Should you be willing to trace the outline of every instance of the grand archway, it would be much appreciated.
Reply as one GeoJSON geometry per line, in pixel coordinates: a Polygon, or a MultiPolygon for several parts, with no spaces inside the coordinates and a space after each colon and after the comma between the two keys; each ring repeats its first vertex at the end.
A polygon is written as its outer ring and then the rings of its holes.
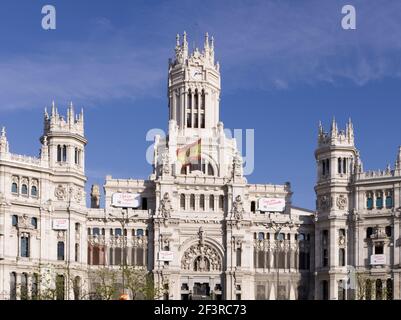
{"type": "MultiPolygon", "coordinates": [[[[181,264],[181,298],[184,300],[221,300],[223,295],[222,285],[223,279],[222,275],[223,267],[223,259],[222,254],[217,246],[213,243],[211,239],[203,239],[201,234],[199,241],[188,246],[182,255],[181,264]]],[[[203,232],[200,229],[200,234],[203,232]]]]}

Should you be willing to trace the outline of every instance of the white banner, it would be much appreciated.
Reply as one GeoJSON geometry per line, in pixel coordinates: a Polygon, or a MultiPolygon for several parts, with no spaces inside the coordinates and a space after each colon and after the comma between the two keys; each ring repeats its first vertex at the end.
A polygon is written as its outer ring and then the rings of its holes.
{"type": "Polygon", "coordinates": [[[386,263],[386,256],[383,254],[378,254],[376,255],[371,255],[371,265],[385,265],[386,263]]]}
{"type": "Polygon", "coordinates": [[[53,230],[68,230],[68,219],[53,219],[53,230]]]}
{"type": "Polygon", "coordinates": [[[112,197],[112,206],[122,208],[139,208],[141,205],[141,198],[140,194],[128,193],[114,193],[112,197]]]}
{"type": "Polygon", "coordinates": [[[258,204],[258,209],[263,212],[283,212],[285,209],[285,199],[281,198],[260,198],[258,204]]]}
{"type": "Polygon", "coordinates": [[[160,252],[159,253],[159,261],[170,262],[174,261],[174,252],[170,251],[162,251],[160,252]]]}

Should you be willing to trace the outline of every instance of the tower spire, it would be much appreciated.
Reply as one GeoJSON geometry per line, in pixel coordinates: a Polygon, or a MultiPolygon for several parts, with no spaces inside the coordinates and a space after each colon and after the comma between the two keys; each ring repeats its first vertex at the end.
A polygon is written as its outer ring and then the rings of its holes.
{"type": "Polygon", "coordinates": [[[399,148],[396,162],[395,167],[396,170],[401,170],[401,146],[399,146],[399,148]]]}
{"type": "Polygon", "coordinates": [[[187,36],[186,31],[184,31],[183,36],[182,51],[183,49],[183,58],[186,59],[188,58],[188,47],[187,36]]]}
{"type": "Polygon", "coordinates": [[[338,132],[338,129],[337,124],[334,116],[333,118],[331,128],[331,134],[332,138],[336,137],[338,132]]]}
{"type": "Polygon", "coordinates": [[[8,153],[9,150],[8,143],[6,135],[6,130],[4,126],[3,126],[1,130],[0,139],[0,153],[8,153]]]}
{"type": "Polygon", "coordinates": [[[54,116],[56,116],[56,109],[54,100],[52,100],[52,109],[51,114],[52,118],[54,116]]]}
{"type": "Polygon", "coordinates": [[[176,46],[177,48],[180,47],[180,36],[177,32],[176,39],[176,46]]]}
{"type": "Polygon", "coordinates": [[[208,50],[209,50],[209,37],[208,32],[206,32],[205,37],[204,47],[205,51],[208,50]]]}
{"type": "Polygon", "coordinates": [[[319,136],[322,136],[323,134],[323,126],[321,121],[319,121],[319,136]]]}

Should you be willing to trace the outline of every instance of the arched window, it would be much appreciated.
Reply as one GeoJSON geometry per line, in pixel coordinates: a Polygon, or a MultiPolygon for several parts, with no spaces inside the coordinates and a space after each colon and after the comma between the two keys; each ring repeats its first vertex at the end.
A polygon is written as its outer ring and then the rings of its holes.
{"type": "Polygon", "coordinates": [[[18,217],[17,215],[13,215],[12,218],[12,226],[15,227],[18,225],[18,217]]]}
{"type": "Polygon", "coordinates": [[[76,243],[75,246],[75,262],[79,262],[80,248],[78,243],[76,243]]]}
{"type": "Polygon", "coordinates": [[[36,197],[38,196],[38,190],[36,186],[32,186],[31,189],[31,196],[36,197]]]}
{"type": "Polygon", "coordinates": [[[63,146],[62,155],[62,160],[63,162],[67,162],[67,146],[65,145],[63,146]]]}
{"type": "Polygon", "coordinates": [[[197,88],[195,91],[194,100],[194,113],[193,111],[194,117],[194,128],[198,128],[199,126],[198,116],[199,114],[199,96],[197,88]]]}
{"type": "Polygon", "coordinates": [[[370,239],[370,238],[373,233],[373,229],[372,227],[368,227],[366,230],[366,238],[369,239],[370,239]]]}
{"type": "Polygon", "coordinates": [[[61,162],[62,160],[62,147],[63,146],[59,145],[57,147],[57,162],[61,162]]]}
{"type": "Polygon", "coordinates": [[[383,207],[383,194],[382,192],[378,192],[376,195],[376,208],[378,209],[382,209],[383,207]]]}
{"type": "Polygon", "coordinates": [[[189,89],[188,94],[188,100],[187,117],[187,127],[190,128],[192,127],[192,94],[191,89],[189,89]]]}
{"type": "Polygon", "coordinates": [[[34,273],[32,277],[31,294],[31,299],[33,300],[37,300],[38,298],[38,293],[39,275],[36,273],[34,273]]]}
{"type": "Polygon", "coordinates": [[[21,238],[21,257],[25,257],[25,258],[29,257],[29,236],[25,235],[24,234],[21,238]]]}
{"type": "Polygon", "coordinates": [[[387,279],[386,282],[386,299],[388,300],[392,300],[394,299],[393,294],[393,280],[391,279],[387,279]]]}
{"type": "Polygon", "coordinates": [[[210,195],[209,200],[209,207],[210,211],[214,211],[215,209],[215,200],[214,195],[210,195]]]}
{"type": "Polygon", "coordinates": [[[259,232],[261,233],[258,233],[258,240],[262,241],[263,240],[265,239],[265,234],[263,232],[259,232]]]}
{"type": "Polygon", "coordinates": [[[367,208],[368,210],[372,210],[373,208],[373,194],[370,192],[368,192],[367,195],[367,208]]]}
{"type": "Polygon", "coordinates": [[[285,234],[284,233],[280,233],[276,235],[276,240],[282,241],[285,240],[285,234]]]}
{"type": "Polygon", "coordinates": [[[200,210],[204,211],[205,209],[205,197],[202,193],[202,195],[200,195],[200,210]]]}
{"type": "Polygon", "coordinates": [[[341,174],[342,172],[342,159],[340,158],[338,158],[338,173],[341,174]]]}
{"type": "Polygon", "coordinates": [[[64,300],[65,294],[65,279],[63,275],[57,275],[56,280],[56,299],[59,300],[64,300]]]}
{"type": "Polygon", "coordinates": [[[192,194],[190,196],[190,208],[191,210],[195,210],[195,196],[196,195],[192,194]]]}
{"type": "Polygon", "coordinates": [[[79,165],[80,163],[80,150],[77,148],[75,148],[74,158],[75,162],[75,164],[79,165]]]}
{"type": "Polygon", "coordinates": [[[38,218],[35,217],[31,218],[31,224],[35,230],[36,229],[37,229],[38,224],[37,223],[37,219],[38,218]]]}
{"type": "Polygon", "coordinates": [[[13,184],[12,182],[11,192],[15,194],[19,193],[18,192],[18,185],[15,181],[13,184]]]}
{"type": "Polygon", "coordinates": [[[21,190],[21,194],[24,195],[28,195],[28,188],[26,184],[22,184],[21,190]]]}
{"type": "Polygon", "coordinates": [[[391,192],[388,192],[386,196],[386,208],[389,209],[393,207],[393,197],[391,192]]]}
{"type": "Polygon", "coordinates": [[[392,227],[390,226],[386,226],[385,228],[385,232],[388,237],[391,237],[392,235],[392,227]]]}
{"type": "Polygon", "coordinates": [[[13,273],[10,273],[10,300],[16,300],[17,298],[17,276],[15,272],[11,272],[13,273]]]}
{"type": "Polygon", "coordinates": [[[376,282],[376,300],[382,300],[383,298],[383,286],[382,281],[381,279],[377,279],[376,282]]]}
{"type": "Polygon", "coordinates": [[[251,201],[251,212],[254,213],[256,212],[256,202],[255,201],[251,201]]]}
{"type": "Polygon", "coordinates": [[[365,284],[366,289],[365,292],[366,290],[366,295],[365,299],[367,300],[371,300],[372,298],[372,283],[370,279],[368,279],[366,281],[366,286],[365,284]]]}
{"type": "Polygon", "coordinates": [[[221,195],[219,197],[219,210],[222,211],[224,210],[224,197],[225,196],[221,195]]]}
{"type": "Polygon", "coordinates": [[[347,159],[345,158],[343,158],[343,166],[342,167],[344,175],[345,174],[347,173],[347,159]]]}
{"type": "Polygon", "coordinates": [[[60,241],[57,244],[57,260],[62,261],[64,261],[65,257],[65,246],[64,242],[60,241]]]}
{"type": "Polygon", "coordinates": [[[80,223],[76,222],[78,223],[75,223],[75,231],[76,233],[80,233],[80,223]]]}
{"type": "Polygon", "coordinates": [[[122,229],[120,228],[116,228],[115,231],[115,236],[122,236],[122,229]]]}
{"type": "Polygon", "coordinates": [[[137,237],[143,237],[144,235],[144,230],[142,229],[138,229],[137,232],[137,237]]]}
{"type": "Polygon", "coordinates": [[[208,174],[210,176],[214,176],[214,171],[213,166],[209,163],[207,167],[208,169],[207,175],[208,174]]]}
{"type": "Polygon", "coordinates": [[[28,300],[28,274],[26,273],[22,273],[21,276],[21,300],[28,300]]]}
{"type": "Polygon", "coordinates": [[[98,228],[93,228],[93,236],[99,236],[100,234],[100,229],[98,228]]]}
{"type": "Polygon", "coordinates": [[[185,194],[181,194],[180,197],[180,206],[181,210],[185,210],[186,208],[186,203],[185,194]]]}

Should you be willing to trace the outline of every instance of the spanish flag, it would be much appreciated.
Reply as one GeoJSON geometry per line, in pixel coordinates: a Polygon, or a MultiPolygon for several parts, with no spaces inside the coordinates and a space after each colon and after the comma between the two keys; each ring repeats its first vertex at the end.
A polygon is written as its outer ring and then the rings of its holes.
{"type": "Polygon", "coordinates": [[[201,158],[201,138],[194,143],[186,146],[182,148],[177,149],[177,160],[183,165],[181,166],[186,166],[192,164],[200,164],[201,158]]]}

